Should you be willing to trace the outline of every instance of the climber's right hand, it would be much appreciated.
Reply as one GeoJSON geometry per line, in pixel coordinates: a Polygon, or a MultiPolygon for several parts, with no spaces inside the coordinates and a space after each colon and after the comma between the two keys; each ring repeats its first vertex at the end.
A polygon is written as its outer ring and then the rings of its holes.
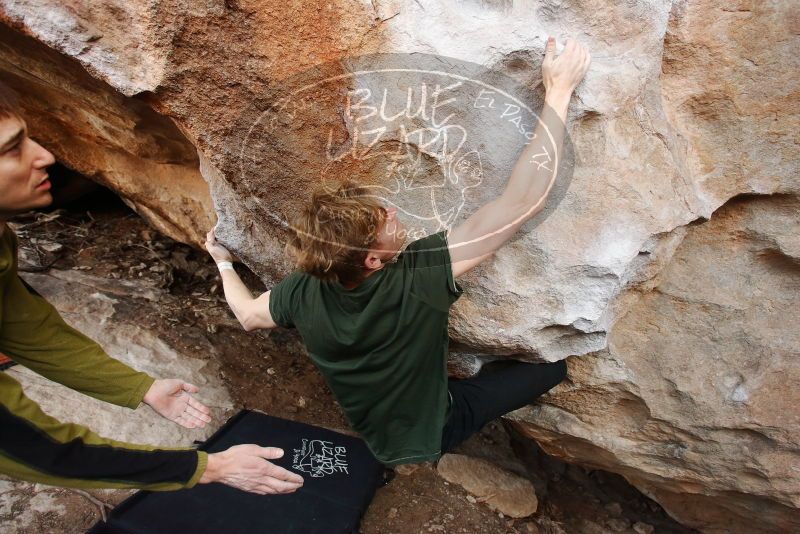
{"type": "Polygon", "coordinates": [[[555,92],[571,94],[586,74],[591,60],[587,48],[573,39],[567,39],[564,49],[556,58],[556,43],[555,38],[549,36],[545,49],[545,55],[542,66],[543,83],[547,93],[555,92]]]}
{"type": "Polygon", "coordinates": [[[205,245],[206,249],[212,257],[216,263],[223,261],[234,262],[233,256],[226,248],[217,241],[214,230],[212,229],[207,234],[205,245]]]}

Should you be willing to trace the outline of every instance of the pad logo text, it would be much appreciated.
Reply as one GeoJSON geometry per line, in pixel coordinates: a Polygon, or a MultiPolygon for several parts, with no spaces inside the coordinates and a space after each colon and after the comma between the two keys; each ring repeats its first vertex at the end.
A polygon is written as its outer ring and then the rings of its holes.
{"type": "Polygon", "coordinates": [[[303,438],[300,449],[294,449],[293,460],[293,469],[306,473],[315,478],[322,477],[336,473],[349,474],[347,461],[346,448],[342,446],[335,446],[331,441],[317,440],[310,440],[303,438]]]}

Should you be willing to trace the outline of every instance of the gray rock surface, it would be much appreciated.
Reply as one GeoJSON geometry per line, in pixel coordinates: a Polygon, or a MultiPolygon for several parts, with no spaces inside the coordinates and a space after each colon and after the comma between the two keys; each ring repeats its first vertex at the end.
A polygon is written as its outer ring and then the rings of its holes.
{"type": "MultiPolygon", "coordinates": [[[[219,421],[232,407],[232,401],[216,370],[216,364],[178,351],[152,332],[126,321],[122,322],[114,318],[115,297],[100,290],[96,278],[73,271],[50,271],[54,274],[25,274],[25,279],[58,309],[65,321],[99,343],[111,356],[156,378],[181,378],[202,388],[197,397],[212,409],[212,415],[219,421]]],[[[202,429],[186,429],[166,420],[144,404],[134,411],[99,401],[48,380],[21,366],[15,366],[8,372],[23,384],[26,394],[41,405],[44,411],[61,420],[85,425],[104,436],[125,441],[170,446],[190,446],[194,440],[205,440],[213,431],[213,425],[202,429]]],[[[134,294],[141,293],[135,288],[128,288],[134,294]]],[[[108,281],[100,279],[100,286],[108,281]]],[[[127,298],[118,294],[116,298],[127,298]]],[[[146,286],[141,292],[146,293],[146,286]]]]}
{"type": "Polygon", "coordinates": [[[547,452],[569,460],[616,471],[663,506],[672,515],[706,532],[790,532],[800,529],[800,500],[798,440],[800,421],[796,407],[800,402],[798,352],[800,344],[800,315],[795,312],[800,301],[800,261],[782,252],[797,246],[800,204],[794,195],[744,196],[725,204],[707,223],[691,226],[669,264],[656,276],[654,288],[642,294],[614,326],[608,348],[592,355],[568,360],[570,383],[559,388],[545,403],[513,412],[517,428],[541,444],[547,452]]]}

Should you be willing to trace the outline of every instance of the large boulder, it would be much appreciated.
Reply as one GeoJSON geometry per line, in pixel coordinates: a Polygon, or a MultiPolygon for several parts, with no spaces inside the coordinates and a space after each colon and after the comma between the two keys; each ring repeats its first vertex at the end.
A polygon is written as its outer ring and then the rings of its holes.
{"type": "Polygon", "coordinates": [[[792,2],[618,2],[392,1],[277,3],[262,0],[208,1],[108,0],[94,4],[48,0],[0,1],[0,68],[33,118],[32,131],[72,167],[116,189],[155,225],[184,240],[197,242],[214,219],[208,190],[219,219],[218,235],[269,283],[288,270],[282,255],[286,221],[317,181],[355,175],[401,205],[426,231],[461,220],[482,202],[499,193],[524,140],[524,125],[541,104],[539,69],[546,35],[577,35],[593,52],[593,66],[572,102],[569,130],[574,161],[545,214],[463,283],[467,293],[454,307],[451,332],[463,360],[483,353],[534,360],[570,359],[571,385],[551,398],[550,405],[514,414],[520,430],[569,460],[618,472],[659,501],[681,522],[709,531],[797,528],[799,501],[797,483],[800,435],[792,398],[797,356],[798,251],[797,238],[798,150],[797,12],[792,2]],[[507,98],[499,115],[480,110],[475,99],[450,102],[437,124],[430,107],[419,113],[423,84],[428,98],[468,95],[479,86],[507,98]],[[383,88],[399,89],[387,111],[377,114],[383,88]],[[410,86],[412,108],[392,119],[410,86]]]}
{"type": "Polygon", "coordinates": [[[561,387],[543,404],[527,407],[512,414],[515,427],[555,456],[619,473],[659,503],[674,517],[706,532],[792,532],[800,530],[800,495],[798,454],[800,383],[797,348],[800,344],[800,314],[796,313],[800,288],[800,237],[800,199],[790,195],[747,196],[728,201],[707,223],[692,225],[669,263],[657,276],[654,288],[642,294],[614,324],[607,349],[584,357],[568,359],[570,385],[561,387]]]}

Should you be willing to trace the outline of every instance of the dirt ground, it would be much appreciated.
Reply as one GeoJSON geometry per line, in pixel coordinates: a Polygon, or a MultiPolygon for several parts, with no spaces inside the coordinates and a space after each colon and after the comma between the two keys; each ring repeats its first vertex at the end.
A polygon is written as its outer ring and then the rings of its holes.
{"type": "MultiPolygon", "coordinates": [[[[23,267],[28,270],[77,269],[111,279],[147,280],[163,294],[157,305],[147,299],[126,300],[116,312],[128,314],[172,344],[195,354],[210,343],[221,355],[220,373],[238,408],[257,409],[276,416],[341,430],[347,429],[347,422],[319,374],[306,355],[301,341],[294,331],[279,329],[269,332],[243,332],[225,304],[215,265],[206,254],[159,235],[109,192],[99,191],[62,210],[19,217],[14,221],[21,237],[23,267]]],[[[672,521],[656,503],[642,495],[618,476],[564,464],[537,452],[535,445],[518,442],[500,422],[494,422],[462,446],[460,453],[483,457],[529,477],[537,488],[539,511],[525,519],[508,519],[476,500],[460,487],[443,481],[433,465],[423,465],[409,475],[399,475],[377,493],[362,522],[363,534],[456,533],[589,533],[614,532],[642,534],[691,532],[672,521]]],[[[43,515],[29,532],[82,532],[100,518],[99,507],[84,496],[69,493],[76,503],[69,506],[70,522],[56,526],[43,515]]],[[[114,505],[129,492],[92,492],[91,497],[114,505]]],[[[236,267],[253,291],[265,290],[258,279],[244,268],[236,267]]],[[[1,522],[25,510],[3,510],[1,522]]]]}

